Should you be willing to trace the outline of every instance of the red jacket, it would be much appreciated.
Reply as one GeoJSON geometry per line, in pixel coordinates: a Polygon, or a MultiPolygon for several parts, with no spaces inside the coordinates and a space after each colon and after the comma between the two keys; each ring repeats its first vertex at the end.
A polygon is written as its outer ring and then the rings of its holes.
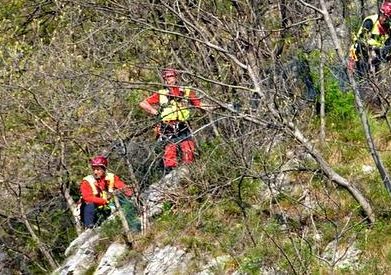
{"type": "MultiPolygon", "coordinates": [[[[95,186],[98,193],[99,194],[95,195],[92,188],[89,182],[85,179],[83,179],[80,186],[80,190],[82,197],[83,201],[87,203],[93,203],[99,205],[104,205],[108,203],[109,202],[105,199],[100,197],[102,191],[107,191],[109,186],[109,181],[104,178],[100,178],[102,179],[95,180],[95,186]]],[[[123,189],[124,194],[128,197],[132,196],[133,192],[133,191],[130,187],[126,186],[124,182],[116,175],[114,177],[114,188],[117,189],[123,189]]]]}

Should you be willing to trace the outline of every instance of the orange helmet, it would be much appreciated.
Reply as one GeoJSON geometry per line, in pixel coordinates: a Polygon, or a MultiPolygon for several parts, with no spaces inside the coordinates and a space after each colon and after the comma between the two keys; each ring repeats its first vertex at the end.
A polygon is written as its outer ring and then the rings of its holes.
{"type": "Polygon", "coordinates": [[[178,73],[177,72],[175,69],[171,68],[167,68],[163,70],[162,73],[162,77],[165,79],[169,77],[173,77],[172,76],[176,77],[178,73]]]}
{"type": "Polygon", "coordinates": [[[107,158],[103,156],[100,155],[95,157],[90,161],[92,167],[98,167],[96,166],[103,167],[105,169],[107,168],[108,162],[107,158]]]}
{"type": "Polygon", "coordinates": [[[381,5],[380,10],[380,14],[381,12],[384,16],[388,17],[391,17],[391,2],[385,2],[381,5]]]}

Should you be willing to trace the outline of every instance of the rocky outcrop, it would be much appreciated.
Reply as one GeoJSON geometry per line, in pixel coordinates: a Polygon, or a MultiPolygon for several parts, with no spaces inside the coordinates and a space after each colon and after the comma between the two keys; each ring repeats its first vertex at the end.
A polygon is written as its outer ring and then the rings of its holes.
{"type": "Polygon", "coordinates": [[[334,268],[355,270],[359,270],[361,265],[360,264],[360,256],[362,252],[357,246],[356,242],[352,242],[348,244],[337,240],[333,240],[333,241],[329,243],[326,247],[324,252],[322,255],[324,262],[326,262],[329,267],[334,268]]]}
{"type": "Polygon", "coordinates": [[[94,273],[94,274],[98,275],[115,274],[135,274],[135,266],[134,261],[120,268],[120,260],[123,255],[127,252],[128,248],[126,244],[119,243],[115,242],[110,245],[107,250],[103,256],[100,260],[99,264],[94,273]]]}
{"type": "Polygon", "coordinates": [[[163,205],[164,200],[165,202],[166,195],[173,191],[174,191],[178,188],[180,183],[182,179],[189,175],[189,171],[188,168],[183,166],[178,169],[174,170],[170,173],[165,176],[159,181],[149,186],[146,191],[142,195],[145,206],[147,218],[151,218],[158,215],[162,213],[163,205]]]}
{"type": "Polygon", "coordinates": [[[162,248],[156,248],[146,257],[149,258],[148,264],[144,270],[143,274],[157,275],[158,274],[164,275],[165,274],[177,274],[181,271],[185,270],[191,258],[191,255],[186,253],[184,250],[171,246],[166,246],[162,248]]]}
{"type": "Polygon", "coordinates": [[[190,258],[185,251],[171,246],[166,246],[162,248],[148,248],[145,252],[140,255],[128,256],[128,252],[131,251],[128,245],[120,242],[115,242],[109,245],[103,256],[97,251],[97,247],[100,237],[99,229],[88,229],[75,240],[70,246],[68,253],[68,257],[62,266],[52,274],[64,275],[71,274],[75,275],[79,274],[83,274],[89,270],[95,270],[93,274],[98,275],[110,275],[153,274],[176,274],[177,272],[186,268],[186,263],[190,258]]]}
{"type": "Polygon", "coordinates": [[[87,229],[76,239],[72,242],[64,254],[68,257],[61,267],[54,272],[54,274],[59,274],[63,275],[72,274],[82,274],[92,266],[95,262],[95,260],[98,255],[95,249],[97,244],[98,244],[99,234],[92,229],[87,229]]]}
{"type": "MultiPolygon", "coordinates": [[[[181,248],[169,245],[160,247],[158,246],[149,246],[142,252],[136,252],[131,250],[128,245],[120,242],[115,242],[109,245],[105,252],[102,256],[97,250],[97,246],[100,238],[99,228],[95,229],[89,229],[82,233],[70,246],[66,253],[68,257],[61,267],[52,274],[65,275],[71,274],[76,275],[84,274],[88,271],[94,270],[94,275],[134,275],[138,274],[153,275],[159,275],[180,274],[190,272],[189,267],[195,259],[194,255],[181,248]]],[[[216,270],[230,260],[230,256],[221,256],[214,259],[210,259],[205,265],[201,267],[199,272],[194,274],[205,275],[214,274],[212,270],[216,270]]],[[[197,259],[201,262],[204,259],[197,259]]]]}

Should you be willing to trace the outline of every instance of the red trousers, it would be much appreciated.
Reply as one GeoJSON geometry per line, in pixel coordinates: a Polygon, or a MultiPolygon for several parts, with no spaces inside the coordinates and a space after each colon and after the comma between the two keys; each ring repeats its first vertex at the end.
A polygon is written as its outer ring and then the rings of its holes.
{"type": "Polygon", "coordinates": [[[194,141],[190,139],[185,139],[187,140],[180,141],[179,144],[173,143],[168,143],[165,147],[165,151],[163,157],[164,168],[165,167],[171,167],[169,168],[175,167],[178,165],[177,156],[177,147],[181,148],[182,161],[184,164],[188,164],[192,162],[193,162],[194,158],[195,146],[194,141]]]}

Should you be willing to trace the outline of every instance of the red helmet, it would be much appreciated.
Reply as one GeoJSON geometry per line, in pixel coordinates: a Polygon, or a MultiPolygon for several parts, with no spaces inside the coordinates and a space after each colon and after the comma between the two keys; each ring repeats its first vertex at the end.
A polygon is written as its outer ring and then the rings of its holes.
{"type": "Polygon", "coordinates": [[[380,10],[380,14],[381,12],[384,16],[388,17],[391,17],[391,2],[385,2],[381,5],[380,10]]]}
{"type": "Polygon", "coordinates": [[[98,166],[102,167],[106,169],[108,164],[108,161],[106,157],[100,155],[95,157],[90,161],[92,167],[94,167],[98,166]]]}
{"type": "Polygon", "coordinates": [[[167,68],[163,70],[162,73],[162,77],[165,79],[169,77],[175,76],[173,77],[177,76],[177,71],[175,69],[171,68],[167,68]]]}

